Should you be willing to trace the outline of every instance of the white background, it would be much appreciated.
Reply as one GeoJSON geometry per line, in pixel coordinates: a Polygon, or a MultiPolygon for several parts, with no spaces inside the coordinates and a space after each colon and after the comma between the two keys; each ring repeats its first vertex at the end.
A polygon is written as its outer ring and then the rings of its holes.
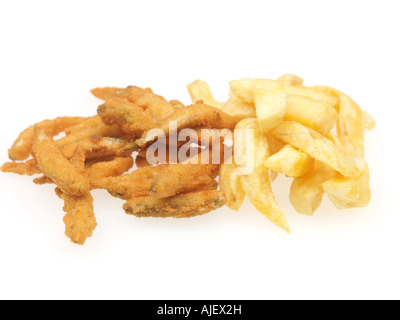
{"type": "Polygon", "coordinates": [[[292,209],[288,197],[290,180],[282,177],[272,186],[292,228],[292,235],[288,235],[273,225],[247,202],[238,213],[225,208],[204,216],[186,220],[166,219],[140,219],[124,214],[121,200],[110,197],[105,191],[93,191],[98,228],[83,247],[72,244],[64,236],[62,201],[55,196],[52,186],[37,186],[31,183],[32,177],[0,174],[0,298],[74,299],[346,299],[399,298],[400,271],[399,243],[398,140],[400,65],[398,1],[115,1],[7,1],[0,4],[0,67],[1,109],[0,161],[7,162],[7,150],[21,130],[37,121],[62,115],[93,116],[100,101],[90,95],[89,89],[99,86],[119,86],[136,85],[150,88],[169,99],[179,99],[186,103],[190,101],[185,85],[196,79],[207,80],[220,101],[227,97],[229,80],[245,77],[275,78],[288,72],[303,76],[306,85],[323,84],[336,87],[346,92],[377,119],[376,129],[366,133],[367,158],[371,171],[372,200],[367,208],[338,211],[326,199],[314,217],[301,216],[292,209]]]}

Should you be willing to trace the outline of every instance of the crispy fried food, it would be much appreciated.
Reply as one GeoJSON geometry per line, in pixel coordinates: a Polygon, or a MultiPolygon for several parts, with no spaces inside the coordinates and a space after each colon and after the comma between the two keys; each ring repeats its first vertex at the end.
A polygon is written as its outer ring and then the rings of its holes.
{"type": "Polygon", "coordinates": [[[135,143],[124,138],[103,137],[97,136],[92,136],[87,138],[82,139],[74,143],[68,144],[60,148],[65,157],[69,159],[71,158],[76,147],[79,145],[82,149],[85,155],[86,159],[99,158],[110,156],[130,156],[137,148],[135,143]]]}
{"type": "Polygon", "coordinates": [[[31,159],[24,162],[9,162],[5,163],[2,165],[0,170],[3,172],[7,172],[12,173],[23,175],[28,175],[30,176],[36,174],[40,174],[41,172],[39,168],[35,159],[31,159]]]}
{"type": "Polygon", "coordinates": [[[102,88],[96,88],[91,90],[91,93],[96,97],[104,101],[115,97],[126,98],[127,96],[126,88],[110,87],[104,87],[102,88]]]}
{"type": "Polygon", "coordinates": [[[140,168],[130,173],[121,176],[105,178],[101,181],[97,187],[105,189],[113,196],[123,199],[128,200],[133,197],[150,195],[158,198],[169,197],[177,194],[191,191],[205,185],[209,185],[215,177],[218,169],[218,165],[206,164],[164,164],[152,167],[150,166],[140,168]]]}
{"type": "MultiPolygon", "coordinates": [[[[229,115],[222,111],[213,107],[203,104],[195,104],[184,108],[178,109],[156,127],[158,129],[164,132],[167,137],[169,135],[170,125],[171,122],[176,122],[177,126],[175,130],[180,130],[186,128],[201,127],[208,128],[223,129],[225,128],[233,130],[236,123],[235,119],[229,116],[229,115]]],[[[143,147],[149,142],[154,140],[155,136],[145,131],[141,138],[136,141],[137,145],[143,147]]]]}
{"type": "Polygon", "coordinates": [[[34,137],[34,127],[37,125],[41,127],[47,135],[52,137],[64,131],[69,127],[81,122],[85,119],[81,117],[59,117],[53,120],[45,120],[35,125],[29,127],[20,133],[19,137],[17,138],[8,152],[10,159],[14,161],[18,160],[22,161],[28,158],[32,152],[32,148],[34,137]]]}
{"type": "Polygon", "coordinates": [[[134,198],[126,202],[123,207],[126,213],[140,217],[163,217],[186,218],[204,214],[221,207],[225,204],[225,197],[223,191],[210,190],[202,191],[180,194],[169,198],[156,198],[151,196],[134,198]]]}
{"type": "Polygon", "coordinates": [[[205,103],[204,104],[212,106],[219,109],[223,109],[224,103],[219,102],[215,100],[212,94],[208,84],[207,82],[201,80],[197,80],[187,85],[187,88],[191,97],[192,103],[196,103],[197,101],[201,100],[205,103]]]}
{"type": "Polygon", "coordinates": [[[285,175],[289,177],[294,177],[294,178],[302,176],[310,170],[312,166],[312,158],[307,154],[294,148],[290,145],[286,145],[278,152],[273,155],[269,156],[267,160],[263,163],[266,167],[277,172],[285,175]]]}
{"type": "Polygon", "coordinates": [[[76,147],[74,152],[69,160],[70,163],[77,169],[80,174],[85,175],[85,154],[83,150],[80,145],[76,146],[76,147]]]}
{"type": "Polygon", "coordinates": [[[160,198],[169,197],[181,193],[190,191],[201,185],[209,184],[216,175],[220,165],[208,164],[172,164],[170,165],[165,165],[161,172],[153,178],[149,192],[150,195],[160,198]]]}
{"type": "Polygon", "coordinates": [[[65,226],[65,235],[74,243],[83,245],[88,237],[91,237],[97,225],[93,207],[93,199],[90,193],[87,193],[81,196],[74,196],[64,192],[60,189],[56,188],[56,193],[60,198],[64,200],[64,205],[63,209],[66,213],[63,219],[65,226]]]}
{"type": "Polygon", "coordinates": [[[245,193],[242,187],[241,182],[240,175],[237,174],[237,166],[233,163],[231,164],[225,163],[220,165],[219,178],[220,189],[225,193],[226,197],[226,205],[233,210],[238,211],[243,202],[245,197],[245,193]]]}
{"type": "Polygon", "coordinates": [[[230,87],[233,93],[248,103],[254,103],[256,111],[256,115],[260,131],[264,133],[268,133],[272,129],[276,127],[282,120],[287,110],[286,93],[284,86],[277,81],[266,79],[241,79],[241,80],[230,81],[230,87]]]}
{"type": "Polygon", "coordinates": [[[76,127],[71,133],[64,137],[56,141],[56,143],[59,147],[63,147],[69,144],[75,143],[80,140],[89,138],[93,136],[110,137],[120,137],[124,135],[120,128],[116,125],[105,125],[99,116],[93,117],[84,121],[87,122],[87,126],[81,127],[76,127]]]}
{"type": "Polygon", "coordinates": [[[127,92],[127,97],[129,101],[137,105],[147,111],[149,111],[155,123],[158,123],[164,120],[176,110],[176,109],[172,104],[167,101],[161,96],[156,94],[149,88],[144,89],[136,86],[130,86],[126,88],[127,92]]]}
{"type": "Polygon", "coordinates": [[[254,170],[248,175],[242,175],[240,179],[244,191],[256,209],[267,217],[272,222],[290,234],[290,228],[285,216],[280,208],[272,191],[268,168],[263,165],[269,154],[268,145],[268,141],[265,135],[263,135],[259,129],[258,122],[256,119],[249,118],[239,122],[235,129],[249,129],[254,130],[254,147],[255,151],[254,158],[254,170]]]}
{"type": "Polygon", "coordinates": [[[72,195],[79,196],[89,192],[89,182],[62,154],[58,147],[52,138],[48,137],[40,127],[35,127],[35,135],[33,149],[34,154],[41,172],[51,179],[62,191],[72,195]]]}
{"type": "Polygon", "coordinates": [[[324,164],[317,161],[314,161],[314,166],[308,173],[301,177],[294,179],[291,185],[289,198],[293,207],[294,207],[296,211],[302,214],[311,216],[319,206],[322,200],[323,193],[322,183],[337,175],[336,171],[324,164]]]}
{"type": "Polygon", "coordinates": [[[33,182],[34,183],[38,185],[51,184],[55,183],[51,180],[51,179],[44,175],[41,175],[43,176],[34,179],[33,182]]]}
{"type": "Polygon", "coordinates": [[[292,74],[284,74],[277,79],[277,81],[285,85],[290,86],[302,86],[304,81],[302,78],[296,75],[292,74]]]}
{"type": "Polygon", "coordinates": [[[133,158],[129,157],[117,157],[109,161],[104,161],[93,164],[87,171],[86,173],[90,182],[92,189],[97,187],[103,185],[102,179],[109,177],[113,177],[121,175],[130,169],[133,165],[133,158]]]}
{"type": "Polygon", "coordinates": [[[283,141],[308,154],[315,159],[324,163],[346,176],[353,176],[357,174],[357,169],[356,164],[353,159],[346,154],[344,150],[314,130],[294,121],[283,121],[280,125],[271,132],[275,137],[283,141]]]}
{"type": "Polygon", "coordinates": [[[131,102],[124,98],[115,97],[109,99],[103,104],[98,107],[98,114],[106,125],[118,125],[124,133],[135,136],[140,136],[145,131],[153,127],[154,123],[151,114],[147,112],[137,104],[131,102]]]}

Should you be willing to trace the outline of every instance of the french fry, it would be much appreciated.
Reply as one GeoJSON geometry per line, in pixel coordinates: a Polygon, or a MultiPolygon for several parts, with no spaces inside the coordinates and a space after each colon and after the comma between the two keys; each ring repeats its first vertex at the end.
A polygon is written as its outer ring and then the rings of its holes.
{"type": "Polygon", "coordinates": [[[235,118],[238,122],[246,118],[252,118],[256,117],[256,112],[254,104],[246,102],[234,94],[235,93],[230,92],[229,94],[229,98],[222,108],[222,110],[231,116],[235,118]]]}
{"type": "Polygon", "coordinates": [[[339,209],[344,209],[354,207],[362,207],[368,205],[371,195],[369,184],[369,180],[370,176],[369,169],[364,159],[364,132],[366,115],[362,110],[352,99],[342,92],[336,89],[322,86],[318,86],[317,89],[326,92],[330,92],[337,95],[339,99],[339,117],[337,125],[337,131],[339,140],[348,154],[354,158],[361,170],[356,176],[348,177],[341,176],[325,181],[322,185],[324,191],[335,206],[339,209]]]}
{"type": "Polygon", "coordinates": [[[334,94],[330,92],[322,91],[315,87],[293,86],[289,85],[285,85],[284,87],[288,95],[297,95],[307,97],[313,100],[324,102],[328,104],[333,107],[337,108],[338,106],[338,101],[339,103],[338,97],[334,94]]]}
{"type": "Polygon", "coordinates": [[[313,158],[322,162],[346,176],[354,176],[359,173],[354,159],[348,156],[344,150],[322,135],[314,130],[294,121],[283,121],[280,125],[271,132],[275,137],[283,141],[308,154],[313,158]]]}
{"type": "Polygon", "coordinates": [[[291,203],[297,212],[302,214],[311,216],[319,206],[321,202],[324,191],[323,190],[322,183],[338,175],[335,170],[315,160],[314,166],[308,173],[301,177],[294,179],[291,185],[289,197],[291,203]]]}
{"type": "Polygon", "coordinates": [[[292,86],[302,86],[304,81],[301,77],[298,76],[293,74],[284,74],[277,79],[277,81],[285,85],[292,86]]]}
{"type": "Polygon", "coordinates": [[[265,134],[280,124],[287,110],[286,93],[284,86],[277,81],[266,79],[243,79],[241,80],[230,81],[230,86],[233,93],[248,103],[254,103],[256,111],[256,115],[259,126],[259,130],[265,134]]]}
{"type": "MultiPolygon", "coordinates": [[[[269,175],[269,170],[263,164],[269,155],[267,138],[260,132],[257,120],[248,118],[239,122],[235,129],[250,129],[254,130],[254,147],[256,151],[254,155],[254,170],[248,175],[241,175],[241,184],[245,193],[257,210],[267,217],[272,222],[290,234],[290,229],[287,220],[278,204],[272,191],[269,175]]],[[[242,154],[246,154],[245,150],[242,154]]]]}
{"type": "Polygon", "coordinates": [[[371,130],[375,127],[376,123],[376,122],[372,116],[368,112],[364,111],[363,112],[363,118],[364,128],[371,130]]]}
{"type": "Polygon", "coordinates": [[[219,181],[220,189],[225,193],[226,199],[226,204],[229,208],[233,210],[238,211],[243,202],[245,197],[245,193],[242,187],[240,177],[237,173],[237,165],[233,164],[221,164],[219,174],[219,181]]]}
{"type": "Polygon", "coordinates": [[[284,117],[284,120],[292,121],[296,121],[319,132],[323,134],[330,131],[335,125],[338,119],[338,113],[334,107],[323,101],[314,100],[305,96],[295,95],[287,95],[287,111],[284,117]]]}
{"type": "Polygon", "coordinates": [[[191,97],[192,102],[194,105],[197,101],[202,100],[204,104],[206,104],[214,107],[220,109],[224,106],[224,103],[219,102],[215,100],[212,94],[208,84],[207,82],[201,80],[197,80],[187,85],[187,88],[191,97]]]}
{"type": "Polygon", "coordinates": [[[308,172],[312,166],[312,158],[307,154],[294,148],[289,145],[287,145],[278,152],[273,155],[269,156],[267,160],[263,163],[266,167],[277,172],[285,175],[289,177],[294,177],[294,178],[302,176],[308,172]]]}

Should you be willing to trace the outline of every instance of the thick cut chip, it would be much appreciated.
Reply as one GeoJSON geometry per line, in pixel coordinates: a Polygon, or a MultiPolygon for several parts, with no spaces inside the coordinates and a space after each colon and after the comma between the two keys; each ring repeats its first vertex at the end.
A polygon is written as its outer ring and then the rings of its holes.
{"type": "Polygon", "coordinates": [[[237,120],[238,122],[246,118],[252,118],[256,117],[256,110],[254,104],[255,103],[249,103],[243,100],[237,96],[232,92],[229,93],[229,98],[222,108],[222,110],[237,120]]]}
{"type": "Polygon", "coordinates": [[[363,111],[363,119],[364,127],[369,130],[371,130],[375,127],[376,123],[376,122],[372,116],[372,115],[365,111],[363,111]]]}
{"type": "MultiPolygon", "coordinates": [[[[269,153],[268,148],[268,142],[266,136],[261,133],[258,126],[257,120],[248,118],[239,122],[235,129],[236,130],[247,129],[254,130],[254,148],[255,152],[254,157],[254,169],[250,174],[241,176],[241,184],[245,193],[257,210],[266,216],[273,223],[289,233],[290,233],[290,228],[284,214],[278,204],[272,191],[268,168],[263,165],[264,161],[268,158],[269,153]]],[[[242,150],[243,154],[246,154],[246,150],[242,150]]],[[[249,148],[249,146],[244,146],[245,148],[249,148]]]]}
{"type": "Polygon", "coordinates": [[[342,209],[354,207],[361,207],[366,206],[369,202],[371,195],[369,183],[369,169],[364,159],[364,142],[365,114],[362,110],[352,99],[342,92],[336,89],[322,86],[318,86],[317,89],[326,92],[330,92],[339,96],[339,119],[337,125],[337,131],[339,140],[348,154],[354,158],[362,172],[357,175],[352,177],[336,177],[327,181],[322,184],[324,190],[332,202],[338,209],[342,209]]]}
{"type": "Polygon", "coordinates": [[[287,145],[280,150],[280,151],[269,157],[264,163],[266,167],[277,172],[285,175],[289,177],[294,177],[294,178],[302,176],[308,172],[312,166],[312,158],[307,154],[294,148],[289,145],[287,145]]]}
{"type": "Polygon", "coordinates": [[[188,85],[187,88],[191,97],[192,103],[196,103],[197,101],[202,100],[204,104],[206,104],[214,107],[219,109],[223,109],[222,108],[224,104],[215,100],[212,94],[208,84],[207,82],[200,80],[196,80],[188,85]]]}
{"type": "Polygon", "coordinates": [[[326,92],[319,90],[318,89],[314,87],[294,86],[289,85],[285,85],[284,87],[288,95],[295,95],[304,96],[309,98],[313,100],[324,102],[328,104],[333,107],[337,108],[339,102],[338,97],[330,92],[326,92]]]}
{"type": "Polygon", "coordinates": [[[305,96],[293,95],[287,95],[287,111],[283,120],[296,121],[317,131],[323,134],[330,131],[335,125],[338,119],[338,113],[335,108],[326,102],[322,101],[313,100],[305,96]]]}
{"type": "Polygon", "coordinates": [[[286,96],[286,92],[284,86],[277,81],[266,79],[243,79],[241,80],[230,81],[230,85],[232,92],[240,98],[249,103],[254,103],[260,131],[266,133],[277,126],[282,121],[287,109],[286,96]]]}
{"type": "Polygon", "coordinates": [[[325,181],[322,185],[324,191],[328,196],[332,203],[339,209],[344,209],[356,207],[362,207],[367,206],[369,202],[371,197],[371,193],[369,185],[369,180],[370,176],[368,166],[365,166],[365,168],[358,176],[345,178],[346,177],[338,177],[325,181]]]}
{"type": "Polygon", "coordinates": [[[289,198],[292,205],[296,211],[302,214],[311,216],[318,208],[322,200],[323,192],[322,183],[338,175],[336,171],[322,163],[315,161],[314,166],[308,173],[301,177],[294,179],[291,185],[289,198]]]}
{"type": "Polygon", "coordinates": [[[237,166],[234,164],[221,164],[219,174],[219,181],[220,189],[225,192],[226,198],[226,204],[229,208],[238,211],[243,202],[245,197],[245,193],[243,189],[241,184],[240,177],[237,173],[237,166]]]}
{"type": "Polygon", "coordinates": [[[150,196],[144,197],[139,197],[128,200],[123,207],[127,214],[131,214],[140,217],[163,217],[186,218],[204,214],[221,207],[225,204],[225,197],[223,191],[211,190],[207,190],[205,191],[201,191],[181,194],[168,198],[155,198],[150,196]]]}
{"type": "Polygon", "coordinates": [[[313,158],[322,162],[339,172],[345,176],[354,176],[359,173],[355,162],[352,158],[348,156],[344,150],[316,131],[301,124],[293,121],[283,121],[280,125],[271,132],[275,137],[283,141],[308,154],[313,158]]]}
{"type": "Polygon", "coordinates": [[[302,86],[304,81],[302,78],[296,75],[292,74],[284,74],[277,79],[277,81],[285,85],[296,86],[302,86]]]}

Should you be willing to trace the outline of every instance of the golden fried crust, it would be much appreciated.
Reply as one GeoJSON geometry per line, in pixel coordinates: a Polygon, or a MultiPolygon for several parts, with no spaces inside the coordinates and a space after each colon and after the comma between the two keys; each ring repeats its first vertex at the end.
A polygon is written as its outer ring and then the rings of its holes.
{"type": "Polygon", "coordinates": [[[124,133],[136,136],[140,136],[144,131],[153,127],[154,123],[151,115],[138,105],[130,102],[126,99],[115,97],[109,99],[103,104],[99,106],[97,111],[103,122],[107,125],[111,125],[115,124],[119,126],[124,133]]]}
{"type": "Polygon", "coordinates": [[[76,147],[79,145],[82,149],[85,155],[86,159],[99,158],[110,156],[129,156],[137,147],[135,143],[123,138],[104,137],[96,136],[90,136],[92,137],[85,138],[78,141],[64,146],[60,148],[65,157],[69,159],[71,158],[74,152],[76,147]]]}
{"type": "Polygon", "coordinates": [[[152,181],[149,194],[155,197],[161,198],[168,197],[181,193],[187,192],[195,189],[201,185],[211,183],[215,173],[218,169],[220,165],[206,164],[172,164],[165,166],[161,173],[155,176],[152,181]]]}
{"type": "Polygon", "coordinates": [[[53,181],[63,191],[72,195],[79,196],[89,192],[90,188],[88,180],[65,158],[53,140],[45,135],[40,128],[35,128],[35,137],[33,147],[34,154],[41,172],[53,181]]]}
{"type": "Polygon", "coordinates": [[[208,190],[177,195],[173,197],[168,198],[142,197],[134,198],[126,202],[123,207],[126,213],[140,217],[163,217],[186,218],[204,214],[221,207],[225,204],[226,199],[224,194],[222,191],[208,190]]]}
{"type": "Polygon", "coordinates": [[[64,200],[64,205],[63,209],[66,213],[63,219],[65,226],[65,235],[74,243],[83,245],[88,237],[92,236],[93,232],[97,225],[93,207],[93,199],[90,193],[78,197],[70,195],[61,191],[59,188],[56,188],[56,193],[60,198],[64,200]]]}
{"type": "Polygon", "coordinates": [[[28,175],[30,176],[36,174],[40,174],[40,170],[35,159],[31,159],[24,162],[10,162],[4,163],[1,167],[1,171],[4,172],[14,173],[22,175],[28,175]]]}
{"type": "Polygon", "coordinates": [[[103,184],[102,180],[109,177],[119,176],[130,169],[133,165],[133,160],[131,157],[127,158],[118,157],[110,161],[99,162],[91,166],[87,171],[87,175],[89,179],[92,188],[96,188],[103,184]]]}
{"type": "MultiPolygon", "coordinates": [[[[32,147],[34,138],[34,124],[20,133],[19,137],[15,141],[12,146],[8,151],[9,158],[14,161],[19,160],[23,160],[27,159],[30,155],[32,151],[32,147]]],[[[41,127],[47,135],[52,137],[62,132],[67,128],[83,121],[86,118],[78,117],[59,117],[53,120],[45,120],[35,125],[41,125],[41,127]]]]}
{"type": "Polygon", "coordinates": [[[119,97],[123,98],[127,97],[126,88],[110,87],[105,87],[103,88],[96,88],[91,90],[91,93],[96,97],[102,100],[107,100],[114,97],[119,97]]]}
{"type": "Polygon", "coordinates": [[[119,137],[123,135],[121,129],[116,125],[111,125],[111,126],[104,124],[99,116],[94,117],[85,121],[87,125],[83,126],[77,126],[66,136],[56,141],[56,143],[59,147],[63,147],[69,144],[76,143],[81,140],[89,138],[93,136],[106,137],[119,137]]]}
{"type": "Polygon", "coordinates": [[[158,198],[169,197],[178,194],[195,190],[206,185],[211,185],[215,176],[218,171],[218,165],[196,164],[161,164],[163,165],[143,167],[136,170],[131,173],[120,176],[101,179],[96,187],[106,189],[112,195],[121,199],[128,200],[134,197],[151,195],[158,198]]]}
{"type": "MultiPolygon", "coordinates": [[[[127,97],[129,101],[136,104],[145,110],[148,110],[151,114],[153,118],[154,122],[158,123],[166,118],[175,111],[176,108],[171,103],[167,101],[161,96],[153,93],[153,91],[149,88],[144,89],[139,87],[134,86],[130,86],[126,89],[127,97]]],[[[176,105],[176,100],[172,102],[176,105]]]]}
{"type": "MultiPolygon", "coordinates": [[[[197,127],[221,129],[226,128],[232,130],[234,129],[237,121],[226,113],[216,108],[203,104],[195,104],[187,107],[178,109],[157,126],[153,128],[161,129],[167,137],[169,134],[171,122],[176,122],[176,130],[180,130],[186,128],[193,128],[197,127]]],[[[144,146],[149,142],[155,140],[151,135],[147,136],[147,131],[143,133],[143,136],[135,142],[140,146],[144,146]]]]}

